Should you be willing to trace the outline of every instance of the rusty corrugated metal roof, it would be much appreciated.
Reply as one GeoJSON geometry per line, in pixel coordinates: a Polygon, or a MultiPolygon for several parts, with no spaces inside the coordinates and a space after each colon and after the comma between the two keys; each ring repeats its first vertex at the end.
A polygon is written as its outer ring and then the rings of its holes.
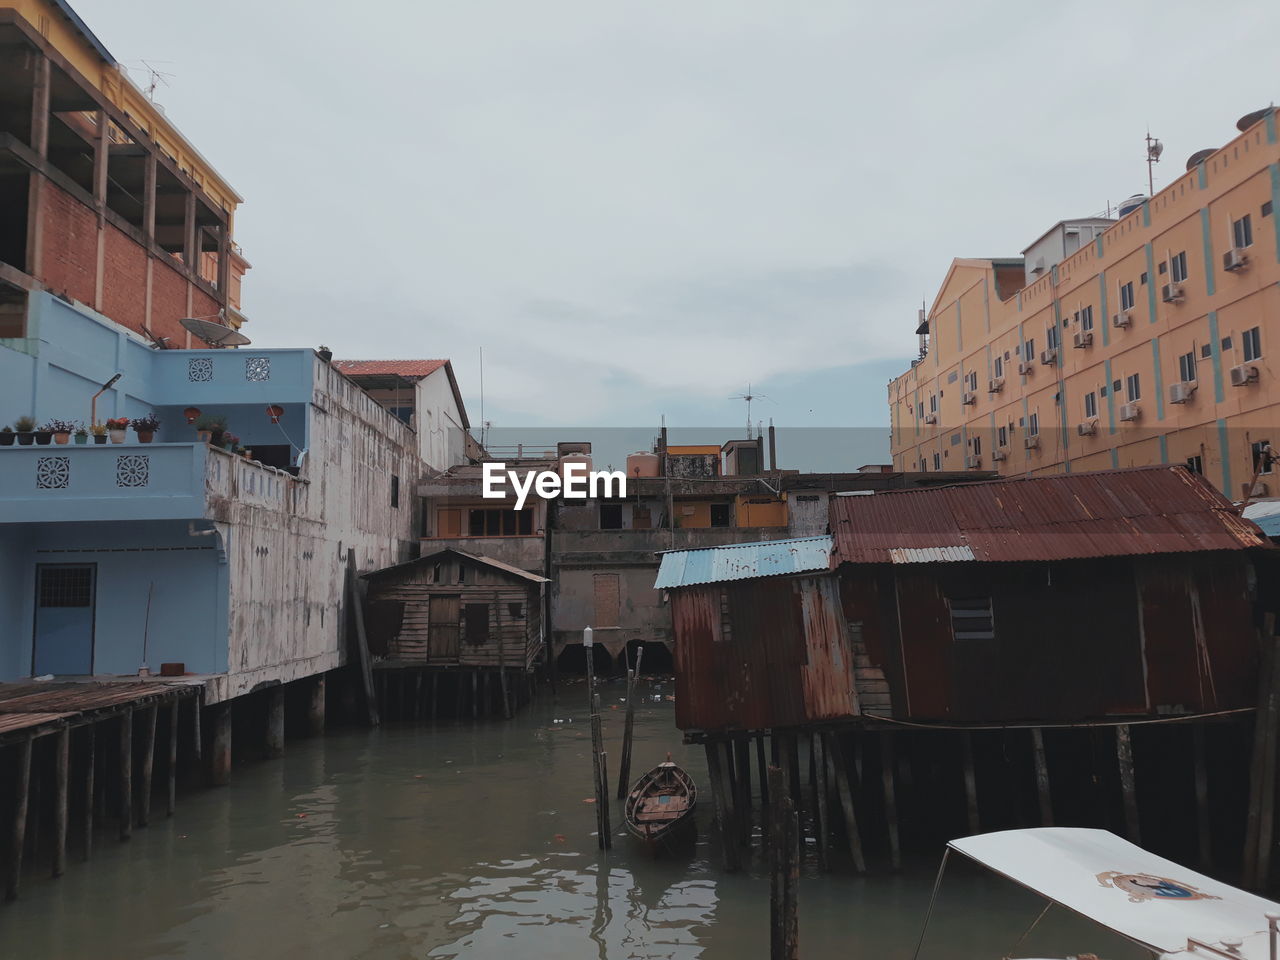
{"type": "Polygon", "coordinates": [[[1269,545],[1257,525],[1240,517],[1231,504],[1204,479],[1181,466],[1161,465],[1131,469],[990,481],[930,489],[882,492],[873,496],[834,498],[829,509],[835,544],[830,564],[943,562],[969,560],[994,562],[1058,560],[1093,557],[1243,549],[1269,545]]]}
{"type": "Polygon", "coordinates": [[[744,543],[663,553],[654,589],[667,589],[699,584],[775,576],[829,569],[833,538],[827,536],[744,543]]]}

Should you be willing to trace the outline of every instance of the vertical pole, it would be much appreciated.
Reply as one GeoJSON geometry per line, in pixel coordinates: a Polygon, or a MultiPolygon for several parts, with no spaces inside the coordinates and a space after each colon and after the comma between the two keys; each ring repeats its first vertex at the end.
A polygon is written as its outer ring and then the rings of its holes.
{"type": "Polygon", "coordinates": [[[180,723],[180,714],[181,698],[176,696],[171,700],[166,774],[167,776],[166,811],[166,817],[172,817],[176,810],[176,794],[178,759],[178,735],[180,723]]]}
{"type": "Polygon", "coordinates": [[[14,779],[14,808],[12,828],[11,852],[6,890],[6,899],[12,901],[18,897],[28,815],[28,801],[31,776],[32,738],[28,735],[18,747],[17,774],[14,779]]]}
{"type": "Polygon", "coordinates": [[[316,675],[312,680],[308,705],[308,732],[310,736],[322,736],[325,730],[326,714],[326,689],[327,683],[325,674],[316,675]]]}
{"type": "Polygon", "coordinates": [[[824,871],[829,870],[828,853],[829,832],[828,811],[828,798],[827,765],[824,745],[825,733],[815,732],[810,736],[812,764],[815,775],[814,785],[818,849],[820,868],[824,871]]]}
{"type": "Polygon", "coordinates": [[[736,794],[735,805],[742,844],[750,845],[752,815],[752,798],[750,768],[750,744],[748,736],[736,736],[733,741],[736,794]]]}
{"type": "Polygon", "coordinates": [[[853,798],[851,775],[843,746],[837,734],[827,734],[826,751],[831,757],[837,789],[843,813],[850,853],[856,870],[861,873],[866,872],[866,864],[862,846],[853,798]]]}
{"type": "Polygon", "coordinates": [[[145,827],[149,824],[153,776],[158,710],[158,704],[153,704],[146,709],[144,723],[144,746],[143,750],[138,821],[138,826],[145,827]]]}
{"type": "Polygon", "coordinates": [[[962,756],[964,768],[963,772],[967,811],[968,827],[971,836],[980,833],[980,821],[973,750],[972,731],[964,730],[961,735],[962,756]]]}
{"type": "Polygon", "coordinates": [[[600,799],[603,848],[607,850],[612,848],[612,839],[609,784],[607,762],[607,751],[602,750],[600,754],[600,799]]]}
{"type": "Polygon", "coordinates": [[[1053,826],[1053,813],[1046,754],[1043,742],[1042,729],[1037,727],[1031,731],[1041,826],[1053,826]]]}
{"type": "Polygon", "coordinates": [[[1265,876],[1260,869],[1260,857],[1262,853],[1262,821],[1268,784],[1274,792],[1274,761],[1277,712],[1280,708],[1280,688],[1276,676],[1277,653],[1274,614],[1264,614],[1264,622],[1259,641],[1259,684],[1254,721],[1249,797],[1247,806],[1245,844],[1243,854],[1243,885],[1250,889],[1259,889],[1265,876]]]}
{"type": "Polygon", "coordinates": [[[643,650],[643,646],[637,648],[635,663],[629,672],[626,693],[627,700],[623,741],[621,753],[617,795],[619,800],[625,799],[629,787],[633,745],[636,689],[643,650]]]}
{"type": "Polygon", "coordinates": [[[1123,796],[1124,815],[1128,840],[1136,844],[1140,844],[1140,836],[1132,750],[1129,725],[1121,724],[1116,727],[1116,750],[1123,796]]]}
{"type": "Polygon", "coordinates": [[[84,849],[83,860],[89,860],[92,854],[95,803],[96,723],[89,723],[85,728],[85,751],[83,793],[84,805],[83,815],[84,849]]]}
{"type": "Polygon", "coordinates": [[[479,711],[478,673],[474,668],[471,672],[471,704],[472,720],[477,719],[479,711]]]}
{"type": "Polygon", "coordinates": [[[893,735],[885,730],[881,735],[881,771],[892,868],[898,871],[901,867],[901,854],[894,780],[895,772],[895,762],[892,739],[893,735]]]}
{"type": "Polygon", "coordinates": [[[434,669],[431,674],[431,699],[430,718],[433,723],[437,720],[438,714],[438,706],[439,672],[434,669]]]}
{"type": "MultiPolygon", "coordinates": [[[[768,763],[766,759],[765,742],[765,733],[758,733],[755,738],[756,754],[762,805],[762,812],[767,811],[769,803],[768,763]]],[[[761,820],[767,825],[769,818],[766,814],[761,820]]]]}
{"type": "Polygon", "coordinates": [[[790,777],[780,767],[770,767],[767,775],[771,799],[768,836],[771,885],[771,960],[798,960],[799,823],[794,801],[789,793],[790,777]]]}
{"type": "Polygon", "coordinates": [[[603,777],[602,766],[602,742],[601,718],[597,709],[598,698],[593,695],[591,703],[590,723],[591,739],[591,751],[593,766],[593,785],[597,826],[598,847],[605,850],[606,844],[602,790],[603,777]]]}
{"type": "Polygon", "coordinates": [[[230,702],[224,701],[213,706],[213,734],[212,755],[210,759],[212,785],[226,785],[230,780],[232,757],[232,707],[230,702]]]}
{"type": "Polygon", "coordinates": [[[69,764],[70,746],[70,728],[64,725],[57,733],[55,760],[55,830],[52,872],[54,878],[60,877],[65,871],[68,825],[69,764]]]}
{"type": "Polygon", "coordinates": [[[267,706],[267,722],[265,736],[266,754],[268,758],[278,758],[284,754],[285,744],[284,722],[285,712],[284,684],[278,684],[266,690],[267,706]]]}
{"type": "Polygon", "coordinates": [[[728,872],[736,872],[739,868],[738,844],[732,828],[724,783],[719,742],[709,740],[704,743],[709,778],[712,790],[717,826],[722,848],[722,858],[724,869],[728,872]]]}
{"type": "Polygon", "coordinates": [[[1195,789],[1198,842],[1201,866],[1206,868],[1211,866],[1211,831],[1209,815],[1205,731],[1203,721],[1192,724],[1195,789]]]}
{"type": "Polygon", "coordinates": [[[126,709],[120,717],[118,753],[120,794],[119,796],[120,840],[129,840],[132,834],[133,814],[132,775],[132,758],[133,718],[132,709],[126,709]]]}

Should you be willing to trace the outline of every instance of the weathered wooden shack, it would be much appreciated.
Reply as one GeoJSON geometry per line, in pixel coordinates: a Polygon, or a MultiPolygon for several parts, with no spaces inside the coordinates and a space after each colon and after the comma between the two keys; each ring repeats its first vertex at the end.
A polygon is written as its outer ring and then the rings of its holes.
{"type": "MultiPolygon", "coordinates": [[[[492,680],[498,679],[505,712],[510,713],[511,691],[527,691],[529,674],[543,649],[542,590],[548,579],[497,560],[451,548],[363,575],[368,584],[366,614],[368,642],[379,672],[409,671],[414,693],[406,693],[402,676],[399,681],[400,713],[418,715],[422,712],[422,679],[425,673],[431,680],[430,708],[435,714],[440,672],[469,674],[472,712],[492,712],[492,680]]],[[[463,709],[466,686],[455,679],[450,688],[459,712],[463,709]]],[[[397,680],[384,680],[384,685],[397,684],[397,680]]]]}

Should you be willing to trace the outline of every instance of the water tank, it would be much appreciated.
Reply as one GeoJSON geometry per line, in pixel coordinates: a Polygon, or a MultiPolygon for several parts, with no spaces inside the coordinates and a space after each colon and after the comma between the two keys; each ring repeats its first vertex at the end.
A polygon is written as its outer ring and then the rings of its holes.
{"type": "Polygon", "coordinates": [[[583,464],[585,468],[585,473],[580,471],[579,476],[584,476],[592,470],[592,459],[590,455],[586,454],[575,453],[561,456],[558,461],[559,467],[558,471],[563,479],[566,465],[570,463],[578,463],[583,464]]]}
{"type": "Polygon", "coordinates": [[[658,455],[654,453],[641,451],[628,455],[626,462],[626,472],[628,477],[658,477],[660,460],[658,455]]]}
{"type": "Polygon", "coordinates": [[[1140,208],[1144,202],[1148,199],[1145,195],[1138,194],[1120,202],[1118,209],[1118,216],[1122,218],[1140,208]]]}

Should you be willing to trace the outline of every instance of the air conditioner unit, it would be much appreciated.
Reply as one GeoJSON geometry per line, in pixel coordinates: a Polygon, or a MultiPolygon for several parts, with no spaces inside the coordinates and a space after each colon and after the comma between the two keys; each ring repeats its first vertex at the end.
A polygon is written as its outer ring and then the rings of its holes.
{"type": "Polygon", "coordinates": [[[1034,364],[1029,361],[1020,361],[1018,365],[1018,373],[1021,375],[1029,375],[1033,373],[1034,369],[1034,364]]]}
{"type": "Polygon", "coordinates": [[[1095,435],[1097,430],[1097,420],[1089,420],[1078,424],[1077,429],[1078,435],[1082,437],[1095,435]]]}
{"type": "Polygon", "coordinates": [[[1182,301],[1184,295],[1182,285],[1178,283],[1170,283],[1162,286],[1162,290],[1161,294],[1163,302],[1168,303],[1178,303],[1182,301]]]}
{"type": "Polygon", "coordinates": [[[1056,363],[1058,353],[1057,348],[1049,348],[1041,352],[1040,357],[1040,363],[1043,365],[1052,365],[1056,363]]]}
{"type": "Polygon", "coordinates": [[[1090,347],[1093,342],[1093,333],[1090,331],[1081,331],[1074,334],[1073,341],[1073,346],[1078,349],[1090,347]]]}
{"type": "Polygon", "coordinates": [[[962,394],[962,404],[967,405],[971,405],[976,404],[977,394],[971,391],[967,391],[962,394]]]}
{"type": "Polygon", "coordinates": [[[930,425],[937,424],[938,420],[936,413],[929,413],[924,416],[924,423],[930,425]]]}
{"type": "Polygon", "coordinates": [[[994,377],[989,380],[988,385],[988,393],[996,393],[1002,391],[1004,384],[1004,377],[994,377]]]}
{"type": "Polygon", "coordinates": [[[1235,271],[1245,268],[1249,262],[1249,257],[1246,251],[1241,248],[1234,248],[1223,253],[1223,268],[1227,271],[1235,271]]]}
{"type": "Polygon", "coordinates": [[[994,449],[991,454],[991,458],[993,462],[1004,461],[1007,457],[1006,451],[1002,449],[994,449]]]}
{"type": "Polygon", "coordinates": [[[1259,481],[1252,484],[1252,489],[1248,482],[1241,484],[1242,488],[1243,496],[1250,499],[1261,497],[1265,497],[1269,495],[1269,490],[1268,486],[1265,482],[1259,481]]]}
{"type": "Polygon", "coordinates": [[[1040,446],[1039,435],[1032,435],[1024,438],[1024,449],[1029,450],[1039,449],[1040,446]]]}
{"type": "Polygon", "coordinates": [[[1259,379],[1259,371],[1257,365],[1250,363],[1246,363],[1230,368],[1230,381],[1233,386],[1245,386],[1259,379]]]}
{"type": "Polygon", "coordinates": [[[1132,322],[1132,310],[1124,309],[1112,316],[1112,327],[1121,328],[1126,328],[1130,326],[1132,322]]]}
{"type": "Polygon", "coordinates": [[[968,469],[977,469],[981,467],[981,457],[977,455],[970,455],[965,457],[965,467],[968,469]]]}
{"type": "Polygon", "coordinates": [[[1196,390],[1198,385],[1196,381],[1184,381],[1171,384],[1169,390],[1169,399],[1171,404],[1183,404],[1189,402],[1196,390]]]}
{"type": "Polygon", "coordinates": [[[1046,268],[1045,258],[1042,256],[1036,258],[1032,265],[1031,270],[1033,274],[1043,273],[1046,268]]]}
{"type": "Polygon", "coordinates": [[[1119,418],[1122,421],[1131,422],[1139,419],[1141,413],[1139,404],[1136,402],[1131,402],[1120,405],[1119,418]]]}

